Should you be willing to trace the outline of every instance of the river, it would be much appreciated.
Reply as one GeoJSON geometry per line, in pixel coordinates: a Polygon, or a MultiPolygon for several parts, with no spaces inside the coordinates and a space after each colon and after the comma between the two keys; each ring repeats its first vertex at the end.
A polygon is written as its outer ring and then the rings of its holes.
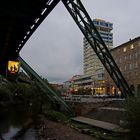
{"type": "MultiPolygon", "coordinates": [[[[12,107],[10,108],[0,109],[0,140],[11,140],[14,135],[20,130],[30,117],[30,113],[29,113],[28,109],[23,109],[23,107],[15,107],[17,108],[12,107]]],[[[22,139],[23,140],[35,140],[35,132],[33,128],[28,129],[27,132],[18,140],[22,139]]]]}

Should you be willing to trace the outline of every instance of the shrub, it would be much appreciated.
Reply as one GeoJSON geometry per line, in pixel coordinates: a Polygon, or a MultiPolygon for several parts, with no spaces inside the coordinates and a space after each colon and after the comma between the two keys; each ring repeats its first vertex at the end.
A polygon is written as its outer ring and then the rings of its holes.
{"type": "Polygon", "coordinates": [[[126,119],[128,122],[128,128],[130,129],[130,133],[131,139],[140,139],[140,132],[139,134],[140,128],[140,97],[131,97],[127,99],[126,98],[125,107],[126,111],[127,109],[126,114],[126,119]]]}
{"type": "Polygon", "coordinates": [[[69,119],[62,113],[57,111],[51,110],[47,110],[49,111],[44,111],[45,116],[49,119],[53,121],[61,122],[65,122],[69,119]]]}
{"type": "Polygon", "coordinates": [[[1,87],[3,86],[0,86],[0,100],[3,101],[11,100],[11,91],[7,88],[5,86],[1,87]]]}

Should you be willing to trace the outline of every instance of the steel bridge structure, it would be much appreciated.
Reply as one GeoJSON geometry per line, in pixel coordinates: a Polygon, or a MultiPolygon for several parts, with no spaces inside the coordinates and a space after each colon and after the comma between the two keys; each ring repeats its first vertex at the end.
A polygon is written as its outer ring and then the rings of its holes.
{"type": "MultiPolygon", "coordinates": [[[[122,93],[123,96],[125,97],[133,95],[133,94],[130,88],[114,60],[107,47],[93,23],[93,22],[81,1],[83,0],[19,0],[5,0],[1,2],[0,9],[0,19],[1,17],[0,27],[0,74],[5,75],[6,75],[7,65],[8,61],[11,60],[17,60],[19,57],[20,50],[24,47],[24,45],[42,22],[51,12],[60,1],[62,2],[70,14],[81,31],[96,54],[115,83],[122,93]]],[[[19,60],[23,62],[22,58],[19,60]]],[[[51,94],[48,95],[51,96],[51,94]]]]}

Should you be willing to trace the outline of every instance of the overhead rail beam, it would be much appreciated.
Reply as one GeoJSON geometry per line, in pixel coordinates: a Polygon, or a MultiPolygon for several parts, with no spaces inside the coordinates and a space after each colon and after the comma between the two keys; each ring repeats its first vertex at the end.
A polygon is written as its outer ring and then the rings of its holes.
{"type": "Polygon", "coordinates": [[[1,1],[0,10],[0,20],[1,18],[0,27],[0,47],[1,45],[0,54],[0,66],[1,64],[0,70],[0,74],[5,75],[6,75],[6,70],[7,64],[9,60],[15,60],[18,58],[19,54],[20,51],[27,41],[38,27],[42,22],[50,13],[55,7],[59,2],[61,0],[13,0],[15,1],[9,0],[3,0],[5,1],[1,1]]]}
{"type": "Polygon", "coordinates": [[[21,40],[20,44],[19,42],[19,46],[16,51],[18,53],[19,53],[21,49],[30,37],[39,26],[42,22],[50,13],[55,7],[59,2],[61,0],[47,0],[45,4],[44,2],[44,7],[42,7],[42,11],[38,17],[36,17],[35,21],[34,19],[34,22],[29,28],[26,32],[25,36],[24,36],[23,40],[21,40]]]}
{"type": "MultiPolygon", "coordinates": [[[[1,46],[0,59],[0,63],[2,67],[0,67],[0,74],[1,74],[5,75],[6,71],[6,67],[9,60],[15,60],[18,58],[20,50],[21,50],[24,45],[33,33],[59,2],[60,0],[40,0],[42,1],[36,0],[32,1],[24,0],[21,1],[17,0],[13,1],[7,0],[2,3],[0,15],[2,20],[0,24],[1,24],[0,29],[1,33],[0,35],[2,36],[0,39],[1,46]],[[7,3],[11,3],[8,6],[7,3]]],[[[113,80],[122,93],[122,94],[125,98],[128,95],[133,95],[133,94],[130,88],[114,60],[109,51],[107,47],[93,23],[93,22],[90,17],[85,8],[80,0],[61,0],[82,32],[90,45],[93,49],[113,80]]]]}
{"type": "Polygon", "coordinates": [[[90,45],[102,63],[106,69],[116,85],[122,93],[123,96],[126,97],[133,94],[130,88],[122,74],[114,60],[108,49],[106,45],[102,39],[93,22],[90,17],[85,8],[80,0],[61,0],[70,14],[73,18],[76,23],[84,35],[90,45]]]}

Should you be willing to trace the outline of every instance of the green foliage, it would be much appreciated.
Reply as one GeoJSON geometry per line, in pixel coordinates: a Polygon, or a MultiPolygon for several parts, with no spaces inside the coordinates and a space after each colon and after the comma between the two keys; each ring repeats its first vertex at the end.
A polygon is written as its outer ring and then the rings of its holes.
{"type": "Polygon", "coordinates": [[[11,92],[8,88],[4,86],[0,86],[0,101],[5,101],[10,100],[11,92]]]}
{"type": "Polygon", "coordinates": [[[53,121],[62,122],[67,122],[68,120],[67,116],[66,116],[62,113],[57,111],[51,110],[47,110],[49,111],[45,111],[44,114],[47,118],[53,121]]]}
{"type": "Polygon", "coordinates": [[[43,98],[42,93],[34,84],[22,84],[24,83],[20,84],[22,83],[18,84],[18,88],[16,92],[17,94],[15,98],[15,102],[18,98],[18,101],[20,101],[20,104],[24,104],[27,107],[29,107],[30,111],[34,113],[37,113],[41,111],[43,100],[42,102],[43,98]]]}
{"type": "Polygon", "coordinates": [[[127,98],[125,104],[125,109],[127,110],[126,113],[126,119],[128,122],[128,126],[130,130],[130,137],[131,135],[130,139],[140,139],[140,132],[139,134],[140,130],[140,97],[130,97],[132,98],[127,98]]]}
{"type": "Polygon", "coordinates": [[[6,105],[10,104],[15,105],[21,105],[25,107],[30,108],[28,109],[32,112],[38,112],[39,110],[41,111],[42,104],[43,102],[44,104],[43,99],[45,99],[41,91],[32,83],[33,84],[22,83],[16,82],[18,83],[10,82],[6,82],[8,83],[1,84],[0,87],[0,101],[6,105]]]}
{"type": "Polygon", "coordinates": [[[8,105],[23,106],[23,108],[28,108],[28,110],[32,113],[39,113],[43,110],[47,110],[51,108],[53,104],[49,101],[47,95],[42,93],[41,89],[38,88],[33,81],[29,83],[13,82],[6,81],[8,82],[2,83],[0,85],[0,104],[4,105],[8,105]]]}

